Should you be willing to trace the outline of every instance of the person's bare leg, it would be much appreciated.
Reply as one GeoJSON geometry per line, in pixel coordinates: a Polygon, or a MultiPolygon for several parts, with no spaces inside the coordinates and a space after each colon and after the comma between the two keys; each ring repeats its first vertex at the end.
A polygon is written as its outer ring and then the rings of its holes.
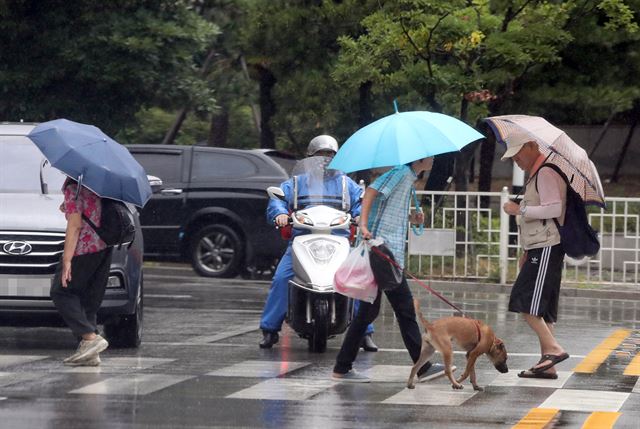
{"type": "MultiPolygon", "coordinates": [[[[554,336],[554,328],[553,324],[545,322],[543,318],[529,314],[522,314],[525,320],[538,337],[540,345],[541,355],[549,354],[556,355],[564,353],[565,351],[557,341],[554,336]]],[[[534,368],[541,367],[551,362],[547,360],[535,365],[534,368]]],[[[553,367],[544,372],[552,374],[556,372],[555,368],[553,367]]]]}

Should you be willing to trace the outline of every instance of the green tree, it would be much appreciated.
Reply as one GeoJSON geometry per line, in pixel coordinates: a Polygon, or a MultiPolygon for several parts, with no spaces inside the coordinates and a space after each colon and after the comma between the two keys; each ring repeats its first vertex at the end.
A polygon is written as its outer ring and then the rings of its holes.
{"type": "Polygon", "coordinates": [[[9,120],[41,121],[61,117],[95,124],[114,134],[135,121],[136,113],[143,107],[155,105],[166,107],[184,104],[188,99],[202,109],[214,109],[215,101],[212,91],[198,75],[196,66],[218,31],[216,26],[205,21],[192,10],[189,1],[161,0],[152,2],[141,0],[118,0],[99,2],[89,0],[65,1],[8,0],[0,5],[0,117],[9,120]]]}

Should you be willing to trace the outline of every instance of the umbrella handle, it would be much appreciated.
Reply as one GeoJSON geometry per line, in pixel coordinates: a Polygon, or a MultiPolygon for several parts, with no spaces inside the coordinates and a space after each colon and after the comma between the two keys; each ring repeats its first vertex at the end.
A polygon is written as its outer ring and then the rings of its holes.
{"type": "Polygon", "coordinates": [[[78,184],[76,192],[75,199],[76,200],[78,199],[79,195],[82,185],[83,178],[83,174],[80,174],[78,178],[78,184]]]}

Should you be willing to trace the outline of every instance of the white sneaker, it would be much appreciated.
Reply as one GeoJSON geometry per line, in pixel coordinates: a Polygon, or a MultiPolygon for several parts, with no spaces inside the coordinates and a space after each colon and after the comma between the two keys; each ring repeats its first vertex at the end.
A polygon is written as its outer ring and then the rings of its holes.
{"type": "MultiPolygon", "coordinates": [[[[419,376],[418,375],[419,382],[426,382],[445,375],[445,366],[438,363],[433,363],[426,372],[419,376]]],[[[453,372],[458,368],[454,365],[451,366],[451,371],[453,372]]]]}
{"type": "Polygon", "coordinates": [[[98,335],[92,340],[82,340],[80,344],[76,353],[63,361],[66,365],[66,363],[76,362],[84,360],[93,355],[96,355],[101,352],[105,350],[109,344],[102,336],[98,335]]]}
{"type": "Polygon", "coordinates": [[[72,361],[63,363],[67,366],[89,366],[93,367],[98,366],[101,364],[101,360],[98,354],[94,354],[96,355],[91,355],[88,357],[82,360],[72,361]]]}
{"type": "Polygon", "coordinates": [[[339,374],[333,373],[331,377],[333,381],[341,382],[360,383],[367,383],[372,382],[370,378],[354,370],[351,370],[345,374],[339,374]]]}

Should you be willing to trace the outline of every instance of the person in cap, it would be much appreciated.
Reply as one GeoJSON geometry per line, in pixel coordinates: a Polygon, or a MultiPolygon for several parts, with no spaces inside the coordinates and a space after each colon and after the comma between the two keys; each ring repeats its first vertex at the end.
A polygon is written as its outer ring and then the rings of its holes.
{"type": "Polygon", "coordinates": [[[540,151],[536,140],[525,132],[512,134],[505,139],[507,149],[501,160],[512,159],[529,176],[521,202],[509,201],[504,204],[503,209],[509,215],[517,216],[520,241],[524,251],[519,261],[520,271],[511,292],[508,309],[512,312],[520,313],[538,338],[541,354],[539,362],[527,370],[519,373],[518,377],[557,379],[555,365],[570,357],[554,336],[554,325],[557,320],[559,296],[564,255],[559,232],[553,219],[557,218],[560,224],[564,224],[564,216],[566,204],[566,183],[558,173],[550,168],[543,168],[546,158],[540,151]]]}
{"type": "MultiPolygon", "coordinates": [[[[317,182],[323,189],[310,192],[309,180],[299,176],[298,186],[294,187],[293,177],[282,183],[281,188],[285,195],[285,201],[277,199],[270,199],[267,209],[267,220],[280,227],[288,226],[289,214],[293,209],[294,199],[302,205],[311,201],[310,195],[320,195],[325,199],[335,198],[335,194],[340,194],[340,199],[345,198],[351,214],[355,219],[360,213],[362,189],[353,180],[341,173],[337,174],[322,174],[322,182],[317,182]],[[346,193],[342,192],[343,183],[346,188],[346,193]]],[[[294,276],[292,261],[291,245],[294,240],[290,240],[289,244],[276,269],[263,311],[260,323],[263,337],[259,344],[260,348],[270,348],[279,341],[279,335],[286,313],[288,305],[288,283],[294,276]]],[[[338,142],[330,135],[320,135],[313,138],[308,145],[306,154],[310,157],[322,157],[317,164],[324,168],[338,151],[338,142]]],[[[367,351],[377,351],[377,347],[372,339],[373,325],[368,325],[367,334],[360,345],[367,351]]],[[[308,233],[307,231],[293,229],[293,236],[308,233]]],[[[336,234],[348,234],[348,231],[335,231],[336,234]]],[[[324,203],[313,199],[313,203],[324,203]]]]}

